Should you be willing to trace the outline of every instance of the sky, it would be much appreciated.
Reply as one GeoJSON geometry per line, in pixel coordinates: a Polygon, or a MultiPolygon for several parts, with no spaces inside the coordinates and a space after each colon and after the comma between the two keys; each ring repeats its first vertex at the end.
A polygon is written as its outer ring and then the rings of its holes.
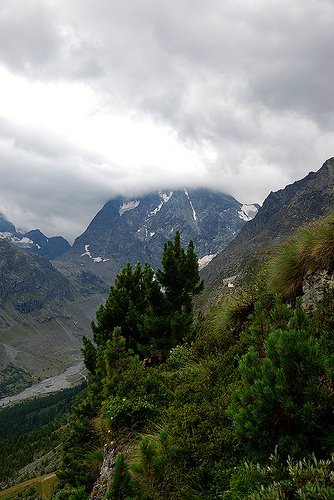
{"type": "Polygon", "coordinates": [[[206,187],[231,194],[243,203],[262,203],[268,194],[320,168],[323,162],[334,154],[334,29],[334,0],[158,0],[0,0],[0,211],[20,229],[40,228],[47,236],[63,235],[71,241],[85,229],[92,218],[108,199],[120,194],[131,198],[159,189],[206,187]]]}

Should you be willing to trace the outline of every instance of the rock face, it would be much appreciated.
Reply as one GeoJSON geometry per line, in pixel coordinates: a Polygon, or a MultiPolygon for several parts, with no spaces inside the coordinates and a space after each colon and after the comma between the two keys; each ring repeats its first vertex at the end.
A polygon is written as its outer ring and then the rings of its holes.
{"type": "Polygon", "coordinates": [[[117,454],[117,450],[116,446],[112,445],[105,445],[103,456],[103,462],[100,469],[100,473],[98,478],[96,482],[93,487],[92,491],[90,495],[90,500],[101,500],[104,498],[111,481],[115,465],[116,458],[117,454]]]}
{"type": "Polygon", "coordinates": [[[128,262],[134,264],[139,261],[151,263],[155,268],[159,266],[164,243],[173,237],[176,231],[180,230],[183,243],[187,244],[190,240],[194,241],[197,254],[205,263],[229,243],[241,229],[257,212],[257,206],[241,204],[231,196],[206,190],[185,190],[181,191],[170,191],[154,193],[140,198],[126,199],[119,197],[109,201],[95,217],[83,234],[76,239],[72,248],[61,258],[83,262],[98,274],[111,278],[128,262]]]}
{"type": "Polygon", "coordinates": [[[49,262],[43,259],[38,259],[34,256],[14,247],[12,244],[5,240],[0,240],[0,278],[1,282],[0,293],[0,304],[4,304],[8,299],[12,302],[15,308],[19,305],[23,303],[25,299],[31,303],[36,302],[40,303],[42,299],[46,300],[53,299],[69,299],[73,298],[73,291],[68,280],[57,271],[53,267],[49,262]],[[34,300],[33,296],[37,297],[34,300]]]}
{"type": "Polygon", "coordinates": [[[309,274],[305,276],[303,283],[303,307],[308,310],[314,309],[323,297],[326,289],[332,289],[334,286],[334,274],[330,274],[328,271],[324,270],[313,274],[309,274]]]}
{"type": "Polygon", "coordinates": [[[15,233],[16,231],[16,229],[14,225],[5,218],[3,214],[0,214],[0,232],[8,232],[15,233]]]}
{"type": "Polygon", "coordinates": [[[209,263],[202,273],[205,282],[217,288],[222,284],[224,278],[241,273],[247,268],[251,271],[253,258],[257,261],[267,257],[274,247],[292,235],[299,226],[315,220],[329,213],[333,206],[334,196],[334,157],[325,162],[318,172],[312,172],[302,179],[279,191],[269,194],[253,220],[247,222],[233,241],[209,263]]]}

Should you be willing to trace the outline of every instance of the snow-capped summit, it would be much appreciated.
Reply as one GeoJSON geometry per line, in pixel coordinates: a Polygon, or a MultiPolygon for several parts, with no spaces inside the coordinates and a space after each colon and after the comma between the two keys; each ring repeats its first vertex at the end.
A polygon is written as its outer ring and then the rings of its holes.
{"type": "Polygon", "coordinates": [[[63,258],[77,261],[88,266],[96,272],[111,279],[128,262],[134,264],[139,261],[151,263],[155,269],[159,266],[164,243],[175,235],[176,230],[180,231],[183,244],[188,244],[190,240],[194,241],[197,254],[201,260],[201,266],[206,265],[212,257],[230,242],[248,220],[255,216],[258,208],[254,205],[244,205],[228,195],[204,189],[185,189],[175,191],[167,190],[149,194],[145,196],[127,199],[120,197],[110,200],[93,219],[84,233],[76,239],[73,246],[63,258]]]}

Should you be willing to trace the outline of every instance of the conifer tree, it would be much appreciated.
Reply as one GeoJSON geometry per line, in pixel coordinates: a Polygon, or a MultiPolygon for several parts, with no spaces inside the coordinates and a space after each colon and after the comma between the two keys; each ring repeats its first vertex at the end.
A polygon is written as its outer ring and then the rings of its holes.
{"type": "Polygon", "coordinates": [[[191,337],[191,333],[193,320],[193,297],[201,292],[204,287],[203,280],[200,279],[198,260],[194,250],[194,245],[192,241],[189,243],[186,253],[181,245],[180,233],[177,230],[174,241],[168,241],[165,245],[161,262],[162,266],[162,270],[157,270],[156,275],[158,281],[161,285],[165,294],[165,303],[166,311],[169,316],[170,326],[170,347],[176,344],[178,340],[186,339],[191,337]]]}
{"type": "Polygon", "coordinates": [[[112,481],[111,486],[106,498],[112,500],[125,500],[130,499],[132,494],[131,479],[127,464],[124,457],[123,453],[118,453],[116,458],[114,472],[112,481]]]}
{"type": "Polygon", "coordinates": [[[241,442],[250,444],[264,453],[272,452],[277,444],[281,453],[302,456],[316,448],[331,451],[333,444],[333,436],[332,431],[333,399],[330,388],[333,383],[333,375],[327,365],[327,355],[316,338],[303,329],[280,329],[270,332],[265,342],[265,353],[263,360],[252,346],[239,362],[240,383],[234,385],[232,391],[232,401],[228,411],[233,423],[237,436],[241,442]],[[331,437],[326,446],[324,438],[326,435],[331,437]]]}
{"type": "Polygon", "coordinates": [[[116,277],[114,284],[110,289],[108,297],[105,304],[100,306],[96,314],[96,321],[92,323],[93,336],[95,345],[85,337],[83,351],[85,364],[91,374],[97,375],[97,379],[103,379],[103,373],[105,369],[104,352],[116,328],[126,342],[126,348],[141,356],[152,356],[158,359],[163,359],[167,352],[180,341],[191,338],[193,330],[193,297],[203,289],[203,282],[200,278],[197,257],[194,250],[194,246],[191,241],[186,251],[181,247],[180,233],[177,232],[173,241],[168,241],[165,245],[162,257],[162,268],[155,273],[149,263],[142,267],[139,262],[134,268],[128,263],[116,277]]]}

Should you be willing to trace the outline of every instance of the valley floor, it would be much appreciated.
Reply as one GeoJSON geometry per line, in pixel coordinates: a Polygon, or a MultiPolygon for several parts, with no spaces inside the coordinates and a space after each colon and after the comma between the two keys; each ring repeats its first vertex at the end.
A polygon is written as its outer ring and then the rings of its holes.
{"type": "Polygon", "coordinates": [[[7,397],[0,399],[0,410],[4,408],[23,401],[48,394],[57,392],[63,389],[70,388],[80,383],[84,379],[86,378],[84,365],[83,361],[76,364],[70,367],[61,374],[51,377],[28,388],[16,395],[7,397]]]}

